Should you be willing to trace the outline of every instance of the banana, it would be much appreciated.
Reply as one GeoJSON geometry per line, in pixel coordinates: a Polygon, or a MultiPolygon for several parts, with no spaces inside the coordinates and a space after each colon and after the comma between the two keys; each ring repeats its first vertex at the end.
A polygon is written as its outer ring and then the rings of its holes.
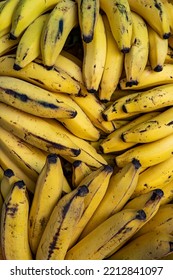
{"type": "Polygon", "coordinates": [[[166,110],[162,112],[148,120],[147,120],[128,130],[122,133],[122,137],[123,141],[127,142],[142,143],[147,143],[155,141],[163,138],[170,135],[171,134],[173,134],[173,123],[172,121],[173,107],[171,107],[166,110]]]}
{"type": "Polygon", "coordinates": [[[124,59],[124,65],[126,77],[126,85],[132,87],[130,86],[138,84],[138,80],[141,74],[145,68],[148,60],[149,46],[149,40],[148,31],[146,23],[142,17],[136,13],[135,12],[131,12],[132,20],[132,32],[131,47],[128,53],[125,54],[124,59]]]}
{"type": "Polygon", "coordinates": [[[0,102],[0,124],[1,126],[28,143],[49,153],[57,153],[61,155],[67,155],[75,157],[80,154],[80,150],[77,145],[70,140],[66,133],[66,129],[57,122],[56,125],[56,132],[55,130],[55,126],[53,126],[47,121],[43,119],[21,111],[0,102]]]}
{"type": "Polygon", "coordinates": [[[100,82],[99,91],[98,96],[99,94],[99,99],[104,102],[108,102],[111,98],[113,93],[117,87],[120,78],[122,73],[124,62],[124,56],[122,52],[120,51],[114,38],[106,15],[102,15],[102,18],[104,23],[106,36],[107,48],[106,55],[106,59],[102,77],[100,82]]]}
{"type": "Polygon", "coordinates": [[[117,251],[124,243],[128,241],[133,234],[140,228],[146,219],[146,213],[142,210],[126,209],[128,210],[123,210],[113,215],[102,223],[86,236],[81,240],[74,245],[67,253],[65,259],[68,260],[100,260],[105,258],[117,251]]]}
{"type": "Polygon", "coordinates": [[[135,190],[134,191],[133,196],[137,196],[141,194],[145,193],[156,188],[162,188],[171,181],[173,180],[173,156],[171,156],[171,157],[164,161],[148,168],[142,172],[139,176],[138,182],[135,190]]]}
{"type": "Polygon", "coordinates": [[[62,194],[63,186],[63,179],[64,179],[62,167],[60,159],[57,154],[48,154],[45,164],[42,169],[39,175],[36,185],[34,195],[31,206],[29,216],[29,228],[28,230],[30,247],[33,253],[35,254],[43,232],[45,228],[53,209],[60,198],[62,194]]]}
{"type": "Polygon", "coordinates": [[[87,196],[88,191],[87,187],[83,185],[79,188],[78,188],[66,195],[61,198],[55,206],[48,221],[45,229],[43,233],[37,250],[36,257],[37,260],[63,260],[67,251],[71,239],[75,231],[75,227],[82,214],[84,206],[84,201],[86,194],[87,196]]]}
{"type": "Polygon", "coordinates": [[[7,260],[32,260],[32,256],[31,251],[29,246],[28,235],[28,225],[29,205],[28,196],[27,192],[26,187],[23,181],[17,181],[13,186],[10,193],[5,200],[2,208],[1,221],[1,244],[2,248],[3,258],[7,260]]]}
{"type": "Polygon", "coordinates": [[[113,168],[109,165],[105,165],[94,171],[87,176],[80,182],[79,187],[85,184],[88,188],[88,195],[85,197],[84,202],[84,210],[81,217],[76,225],[74,233],[70,243],[69,248],[76,244],[77,240],[83,238],[83,230],[85,230],[85,227],[92,217],[96,210],[99,206],[103,198],[107,191],[108,185],[109,187],[110,178],[113,172],[113,168]]]}
{"type": "MultiPolygon", "coordinates": [[[[48,14],[44,14],[40,16],[32,22],[24,32],[20,39],[19,43],[18,43],[16,51],[16,56],[14,66],[13,66],[15,70],[19,70],[27,65],[35,59],[41,54],[40,43],[41,33],[46,20],[48,18],[49,14],[48,12],[48,14]]],[[[12,42],[15,40],[11,40],[12,42]]]]}
{"type": "Polygon", "coordinates": [[[80,58],[74,54],[69,50],[62,49],[61,53],[59,53],[73,62],[81,68],[82,66],[82,58],[80,58]]]}
{"type": "Polygon", "coordinates": [[[104,25],[103,20],[101,14],[98,14],[98,19],[95,26],[94,35],[92,41],[89,43],[85,43],[83,40],[83,52],[84,50],[83,61],[82,70],[84,83],[88,91],[88,92],[93,93],[97,92],[99,88],[99,86],[103,72],[104,67],[106,58],[106,37],[104,25]],[[102,42],[102,46],[100,49],[100,42],[102,42]]]}
{"type": "Polygon", "coordinates": [[[19,1],[20,0],[10,0],[6,1],[2,1],[0,9],[0,37],[6,34],[10,31],[12,18],[14,12],[19,1]]]}
{"type": "Polygon", "coordinates": [[[172,34],[173,30],[173,3],[170,2],[166,0],[167,1],[163,1],[163,0],[162,1],[165,7],[167,14],[169,22],[171,34],[172,34]]]}
{"type": "Polygon", "coordinates": [[[171,47],[170,48],[168,44],[168,49],[165,59],[165,64],[173,64],[173,50],[171,47]]]}
{"type": "Polygon", "coordinates": [[[9,169],[5,169],[3,175],[0,185],[0,189],[3,200],[5,200],[8,195],[10,192],[12,188],[14,183],[20,180],[14,173],[13,170],[9,169]]]}
{"type": "Polygon", "coordinates": [[[4,173],[4,172],[3,168],[0,166],[0,184],[4,173]]]}
{"type": "Polygon", "coordinates": [[[93,39],[95,28],[96,23],[98,19],[99,13],[100,0],[77,0],[78,10],[78,16],[81,34],[82,40],[86,43],[90,43],[93,39]]]}
{"type": "Polygon", "coordinates": [[[130,8],[130,9],[138,14],[142,17],[143,17],[146,22],[158,33],[160,37],[164,39],[168,39],[170,35],[170,28],[167,11],[162,1],[160,0],[146,0],[148,1],[138,0],[134,1],[132,0],[128,0],[130,8]]]}
{"type": "Polygon", "coordinates": [[[161,205],[164,205],[169,203],[172,202],[173,198],[173,191],[172,193],[173,185],[173,180],[171,180],[171,181],[162,187],[164,194],[163,199],[162,197],[161,205]]]}
{"type": "Polygon", "coordinates": [[[171,35],[168,39],[168,45],[172,50],[173,48],[173,34],[171,34],[171,35]]]}
{"type": "Polygon", "coordinates": [[[0,75],[3,76],[10,76],[22,79],[38,86],[53,92],[58,92],[70,94],[76,94],[79,92],[80,88],[79,82],[75,81],[72,77],[60,68],[56,67],[56,69],[53,69],[48,71],[43,65],[42,61],[38,59],[30,63],[22,69],[18,71],[14,70],[13,68],[15,61],[15,57],[17,57],[13,54],[9,54],[11,55],[6,55],[2,57],[0,57],[0,75]]]}
{"type": "Polygon", "coordinates": [[[102,141],[100,144],[100,148],[103,153],[109,153],[122,151],[127,149],[130,148],[136,144],[134,143],[128,142],[124,142],[122,138],[122,134],[127,131],[136,127],[137,125],[142,123],[153,117],[157,116],[160,113],[158,112],[149,112],[133,119],[126,124],[120,127],[118,127],[104,139],[102,141]]]}
{"type": "Polygon", "coordinates": [[[132,18],[130,9],[129,5],[129,1],[125,0],[121,0],[117,1],[113,0],[106,1],[104,0],[100,0],[100,7],[106,14],[108,18],[110,24],[111,30],[120,51],[124,53],[130,52],[129,51],[131,47],[132,29],[132,18]]]}
{"type": "Polygon", "coordinates": [[[53,93],[47,90],[41,88],[26,81],[17,78],[5,76],[0,76],[0,101],[5,103],[18,109],[36,116],[46,118],[58,118],[56,119],[63,118],[61,119],[68,118],[74,118],[77,113],[75,109],[62,101],[63,100],[58,100],[56,93],[53,93]]]}
{"type": "Polygon", "coordinates": [[[41,39],[40,43],[41,47],[41,53],[43,62],[45,66],[48,70],[52,69],[59,54],[63,48],[68,36],[70,32],[74,27],[78,25],[77,4],[74,2],[70,0],[60,0],[62,1],[58,1],[58,2],[54,8],[50,13],[48,18],[45,24],[44,25],[41,35],[41,39]]]}
{"type": "Polygon", "coordinates": [[[113,175],[111,176],[107,190],[102,200],[98,206],[96,210],[90,219],[81,235],[81,238],[84,238],[86,236],[93,230],[111,216],[116,213],[120,211],[131,196],[133,193],[136,187],[139,175],[140,168],[140,164],[138,161],[134,160],[123,168],[116,172],[114,171],[113,175]]]}
{"type": "Polygon", "coordinates": [[[72,183],[73,187],[77,187],[84,178],[92,172],[91,168],[84,162],[80,160],[77,160],[72,163],[72,183]]]}
{"type": "Polygon", "coordinates": [[[158,72],[163,70],[163,65],[164,65],[168,49],[168,40],[161,38],[155,30],[149,26],[148,27],[149,45],[149,60],[151,67],[154,71],[158,72]]]}
{"type": "Polygon", "coordinates": [[[39,16],[49,10],[53,9],[58,2],[60,2],[60,0],[49,0],[45,1],[43,0],[39,0],[35,2],[30,3],[32,2],[29,0],[20,0],[13,14],[12,19],[10,33],[10,37],[11,39],[15,39],[20,36],[29,25],[39,16]]]}
{"type": "Polygon", "coordinates": [[[133,147],[121,154],[116,156],[115,161],[116,159],[116,164],[120,167],[122,167],[135,158],[139,160],[142,166],[143,167],[147,167],[152,166],[161,162],[171,157],[173,152],[172,142],[173,140],[173,134],[156,141],[149,143],[145,143],[135,147],[133,147]]]}
{"type": "MultiPolygon", "coordinates": [[[[3,198],[1,194],[1,191],[0,194],[0,225],[1,223],[1,215],[3,203],[4,202],[3,198]]],[[[2,250],[1,241],[1,230],[0,232],[0,260],[3,260],[2,250]]]]}
{"type": "Polygon", "coordinates": [[[173,250],[173,236],[170,234],[164,232],[160,232],[155,230],[147,233],[131,241],[117,252],[110,257],[109,260],[157,260],[170,254],[173,250]]]}
{"type": "Polygon", "coordinates": [[[144,113],[157,110],[160,109],[165,108],[168,106],[172,106],[173,104],[173,98],[172,94],[173,86],[172,84],[164,84],[166,85],[162,85],[154,87],[150,89],[139,92],[138,92],[137,96],[134,97],[134,99],[131,99],[123,105],[123,110],[128,113],[144,113]]]}
{"type": "Polygon", "coordinates": [[[17,45],[19,42],[19,38],[15,40],[10,40],[9,35],[9,33],[6,34],[0,37],[0,56],[6,55],[9,52],[13,50],[17,47],[17,45]]]}

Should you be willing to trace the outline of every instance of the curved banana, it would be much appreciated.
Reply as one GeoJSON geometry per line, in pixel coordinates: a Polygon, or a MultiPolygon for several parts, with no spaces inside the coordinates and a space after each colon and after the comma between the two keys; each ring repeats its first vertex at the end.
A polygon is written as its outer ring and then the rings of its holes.
{"type": "Polygon", "coordinates": [[[29,218],[29,229],[28,229],[30,248],[31,246],[31,251],[35,254],[43,232],[45,228],[53,209],[60,198],[62,194],[63,186],[63,172],[61,162],[59,157],[55,154],[49,154],[41,171],[37,180],[34,195],[30,209],[29,218]],[[55,175],[58,174],[58,176],[55,175]]]}
{"type": "Polygon", "coordinates": [[[9,33],[6,34],[0,37],[0,56],[6,55],[8,53],[16,48],[18,43],[19,43],[20,39],[19,41],[19,38],[15,40],[10,40],[9,35],[9,33]]]}
{"type": "Polygon", "coordinates": [[[15,39],[20,36],[29,25],[39,16],[49,10],[53,8],[60,0],[46,0],[48,1],[43,0],[39,0],[35,2],[28,0],[20,0],[13,14],[12,19],[10,33],[10,37],[11,39],[15,39]]]}
{"type": "Polygon", "coordinates": [[[164,205],[169,203],[172,202],[173,198],[173,194],[172,190],[173,186],[173,180],[172,180],[164,186],[162,187],[164,194],[163,199],[162,197],[161,205],[164,205]]]}
{"type": "Polygon", "coordinates": [[[146,66],[148,60],[149,46],[149,42],[148,31],[146,23],[142,17],[136,13],[135,12],[131,12],[132,20],[132,32],[131,47],[128,53],[125,54],[124,59],[124,65],[126,77],[126,86],[130,86],[138,84],[138,80],[141,74],[144,70],[146,66]]]}
{"type": "Polygon", "coordinates": [[[133,193],[137,184],[138,179],[140,170],[140,164],[138,161],[134,160],[123,168],[116,172],[114,171],[113,175],[111,176],[107,190],[102,200],[98,206],[94,213],[88,222],[81,235],[80,239],[84,238],[86,236],[93,230],[111,216],[116,213],[120,211],[129,199],[133,193]]]}
{"type": "Polygon", "coordinates": [[[134,158],[139,160],[142,166],[143,167],[147,167],[152,166],[161,162],[171,157],[173,152],[172,142],[173,140],[173,134],[170,134],[170,135],[159,140],[149,143],[145,143],[135,147],[133,147],[121,154],[116,156],[115,158],[116,162],[119,167],[122,167],[128,163],[134,158]]]}
{"type": "Polygon", "coordinates": [[[84,162],[80,160],[77,160],[72,163],[72,183],[73,187],[77,187],[84,178],[92,172],[91,168],[84,162]]]}
{"type": "Polygon", "coordinates": [[[4,201],[10,192],[12,188],[14,183],[20,180],[14,173],[12,169],[5,169],[3,175],[2,179],[0,183],[0,191],[3,198],[4,201]]]}
{"type": "Polygon", "coordinates": [[[100,7],[106,14],[108,18],[110,24],[111,30],[120,51],[124,53],[130,52],[129,51],[131,47],[132,29],[132,18],[128,0],[121,0],[117,1],[113,0],[106,1],[104,0],[100,0],[100,7]]]}
{"type": "Polygon", "coordinates": [[[55,206],[48,221],[45,229],[43,233],[37,250],[36,257],[37,260],[62,260],[64,259],[69,246],[70,241],[75,231],[75,227],[81,216],[83,212],[84,206],[84,200],[87,195],[88,191],[87,187],[83,185],[79,188],[78,188],[62,197],[55,206]]]}
{"type": "MultiPolygon", "coordinates": [[[[41,33],[44,25],[49,15],[50,14],[43,14],[34,20],[28,27],[24,32],[21,37],[17,46],[16,52],[16,56],[14,66],[13,66],[15,70],[19,70],[27,65],[41,54],[40,43],[41,33]]],[[[15,40],[11,40],[12,42],[15,40]]]]}
{"type": "Polygon", "coordinates": [[[166,1],[168,0],[164,1],[166,0],[163,1],[163,0],[162,1],[165,7],[167,14],[169,22],[171,34],[173,31],[173,1],[171,4],[171,1],[166,1]]]}
{"type": "Polygon", "coordinates": [[[101,14],[99,14],[98,17],[95,27],[93,39],[90,43],[85,43],[83,40],[83,48],[84,52],[83,59],[83,63],[82,70],[84,83],[89,93],[96,93],[99,88],[99,86],[103,72],[104,67],[106,58],[106,37],[104,25],[103,20],[101,14]],[[100,42],[102,42],[102,47],[100,47],[100,42]]]}
{"type": "Polygon", "coordinates": [[[77,0],[78,8],[78,16],[80,28],[82,39],[85,43],[90,43],[92,40],[94,35],[95,27],[96,23],[98,19],[100,2],[99,0],[77,0]]]}
{"type": "Polygon", "coordinates": [[[147,233],[131,241],[117,252],[110,257],[109,260],[156,260],[168,255],[173,251],[173,236],[170,234],[163,232],[156,231],[152,231],[147,233]]]}
{"type": "Polygon", "coordinates": [[[64,121],[64,118],[74,118],[77,113],[75,109],[64,102],[62,100],[58,99],[56,94],[41,88],[26,81],[17,78],[5,76],[0,76],[0,101],[16,108],[23,111],[39,117],[48,118],[55,118],[60,119],[61,117],[64,121]]]}
{"type": "Polygon", "coordinates": [[[29,246],[28,235],[28,225],[29,205],[28,196],[27,192],[26,187],[23,181],[17,181],[13,186],[10,193],[5,200],[2,208],[1,221],[1,242],[3,258],[7,260],[32,260],[32,256],[31,251],[29,246]]]}
{"type": "Polygon", "coordinates": [[[166,57],[168,50],[168,40],[166,40],[160,37],[158,33],[152,28],[149,25],[148,28],[149,46],[149,60],[151,67],[154,71],[159,72],[163,70],[163,66],[165,62],[166,57]]]}
{"type": "Polygon", "coordinates": [[[106,37],[107,47],[105,64],[102,76],[99,87],[99,91],[98,96],[99,94],[99,99],[103,101],[104,102],[109,102],[111,98],[113,93],[117,87],[120,78],[122,73],[124,62],[124,56],[122,52],[120,51],[114,38],[106,15],[102,15],[103,22],[104,22],[106,37]]]}
{"type": "Polygon", "coordinates": [[[143,224],[146,218],[146,213],[142,210],[127,209],[119,212],[113,215],[97,227],[81,240],[74,245],[67,253],[65,259],[68,260],[100,260],[105,258],[117,251],[121,247],[127,242],[130,238],[143,224]]]}
{"type": "Polygon", "coordinates": [[[143,17],[146,22],[159,34],[161,38],[166,39],[168,39],[170,35],[170,27],[167,12],[165,7],[162,1],[160,0],[146,0],[148,1],[138,0],[134,1],[132,0],[128,0],[130,8],[130,9],[138,14],[142,17],[143,17]]]}
{"type": "Polygon", "coordinates": [[[45,24],[44,25],[41,35],[41,39],[40,43],[41,47],[41,53],[43,62],[46,68],[49,70],[53,68],[56,60],[59,54],[63,48],[69,34],[72,29],[78,24],[77,5],[74,1],[68,0],[60,0],[62,1],[58,1],[58,2],[54,8],[50,13],[48,18],[45,24]]]}

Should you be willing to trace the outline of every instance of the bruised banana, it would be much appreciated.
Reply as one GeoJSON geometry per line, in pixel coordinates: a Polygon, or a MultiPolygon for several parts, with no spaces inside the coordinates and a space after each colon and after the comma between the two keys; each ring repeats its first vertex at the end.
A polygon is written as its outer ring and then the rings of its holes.
{"type": "Polygon", "coordinates": [[[92,172],[92,171],[88,165],[84,162],[80,160],[77,160],[72,163],[72,183],[73,187],[77,187],[80,183],[86,176],[92,172]]]}
{"type": "Polygon", "coordinates": [[[3,198],[4,201],[10,192],[12,188],[14,183],[20,180],[14,173],[13,170],[9,169],[5,169],[3,175],[2,179],[0,183],[0,188],[1,194],[3,198]]]}
{"type": "Polygon", "coordinates": [[[50,216],[53,209],[60,198],[62,194],[63,188],[63,181],[64,177],[60,159],[57,154],[49,154],[41,171],[37,180],[34,195],[31,206],[29,216],[29,229],[28,229],[30,248],[35,255],[40,240],[43,232],[45,228],[50,216]]]}
{"type": "Polygon", "coordinates": [[[32,260],[32,256],[31,251],[29,246],[28,235],[28,226],[29,204],[27,190],[25,185],[23,181],[17,181],[13,186],[10,193],[6,198],[3,204],[1,218],[1,242],[3,258],[7,260],[32,260]]]}
{"type": "Polygon", "coordinates": [[[88,193],[88,188],[84,185],[76,189],[62,197],[55,206],[48,221],[42,236],[37,250],[36,257],[37,260],[63,260],[65,257],[71,239],[75,231],[75,227],[81,216],[84,208],[84,201],[85,197],[88,193]]]}

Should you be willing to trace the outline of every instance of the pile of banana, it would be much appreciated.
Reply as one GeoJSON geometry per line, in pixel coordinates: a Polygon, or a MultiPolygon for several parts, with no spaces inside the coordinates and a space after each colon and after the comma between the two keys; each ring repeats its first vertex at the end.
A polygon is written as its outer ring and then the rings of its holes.
{"type": "Polygon", "coordinates": [[[159,260],[173,259],[173,1],[169,0],[108,0],[5,0],[0,2],[0,225],[0,259],[11,260],[159,260]]]}

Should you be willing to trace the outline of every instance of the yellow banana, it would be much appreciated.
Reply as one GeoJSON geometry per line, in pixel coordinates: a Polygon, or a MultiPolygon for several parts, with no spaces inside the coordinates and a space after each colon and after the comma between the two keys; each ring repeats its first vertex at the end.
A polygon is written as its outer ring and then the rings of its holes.
{"type": "Polygon", "coordinates": [[[87,196],[88,191],[87,187],[83,185],[79,188],[78,188],[62,197],[55,206],[48,221],[45,229],[42,235],[37,251],[36,255],[36,259],[49,260],[63,260],[67,251],[71,239],[75,231],[75,227],[81,216],[83,211],[84,205],[84,201],[86,194],[87,196]]]}
{"type": "Polygon", "coordinates": [[[16,48],[18,43],[19,43],[19,39],[14,40],[10,40],[9,37],[9,33],[6,34],[0,37],[0,56],[2,56],[8,53],[16,48]]]}
{"type": "Polygon", "coordinates": [[[1,165],[0,168],[0,184],[4,173],[4,171],[1,165]]]}
{"type": "Polygon", "coordinates": [[[80,183],[86,176],[92,172],[91,168],[84,162],[80,160],[77,160],[72,163],[72,183],[73,187],[77,187],[80,183]]]}
{"type": "Polygon", "coordinates": [[[1,220],[1,244],[2,248],[3,258],[7,260],[31,260],[32,256],[28,240],[28,225],[29,205],[28,196],[27,192],[26,187],[23,181],[17,181],[13,186],[10,193],[6,198],[3,205],[2,209],[1,220]]]}
{"type": "Polygon", "coordinates": [[[173,185],[173,180],[171,180],[171,181],[162,187],[164,194],[163,199],[162,197],[161,205],[164,205],[169,203],[172,202],[173,198],[173,191],[172,193],[173,185]]]}
{"type": "Polygon", "coordinates": [[[115,213],[119,212],[132,195],[136,187],[138,180],[140,168],[140,164],[138,161],[134,160],[123,168],[116,172],[114,171],[113,175],[111,176],[107,190],[105,194],[105,195],[87,224],[83,232],[82,233],[81,238],[83,238],[98,226],[115,213]]]}
{"type": "Polygon", "coordinates": [[[165,64],[173,64],[173,50],[170,46],[169,48],[169,44],[168,47],[167,53],[165,59],[165,64]]]}
{"type": "Polygon", "coordinates": [[[132,29],[132,18],[130,9],[129,5],[129,1],[125,0],[121,0],[117,1],[113,0],[106,1],[104,0],[100,0],[100,7],[106,14],[108,18],[110,25],[112,33],[116,41],[120,51],[124,53],[130,52],[129,51],[131,47],[132,29]]]}
{"type": "Polygon", "coordinates": [[[166,1],[168,0],[164,1],[166,0],[163,1],[163,0],[162,1],[165,7],[167,14],[169,22],[171,34],[172,34],[173,30],[173,1],[171,4],[171,1],[166,1]]]}
{"type": "Polygon", "coordinates": [[[148,60],[149,45],[149,41],[148,32],[147,26],[144,20],[141,16],[134,12],[131,12],[132,20],[132,34],[131,47],[128,53],[125,54],[124,59],[124,64],[126,77],[127,81],[125,85],[130,86],[138,84],[138,80],[141,74],[145,68],[148,60]]]}
{"type": "Polygon", "coordinates": [[[5,169],[3,175],[2,179],[0,183],[0,191],[4,201],[10,192],[12,188],[14,183],[20,180],[14,173],[13,170],[9,169],[5,169]]]}

